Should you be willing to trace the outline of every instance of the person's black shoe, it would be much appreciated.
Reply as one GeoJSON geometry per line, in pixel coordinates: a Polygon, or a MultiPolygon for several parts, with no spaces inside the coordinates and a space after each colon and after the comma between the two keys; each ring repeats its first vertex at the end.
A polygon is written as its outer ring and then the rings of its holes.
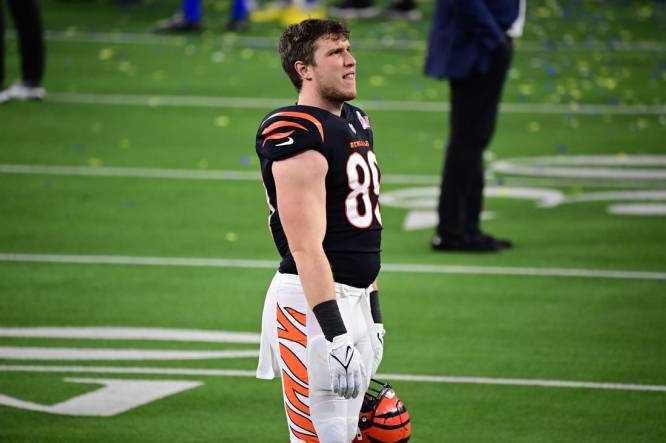
{"type": "Polygon", "coordinates": [[[493,241],[489,238],[461,236],[443,236],[435,233],[431,241],[431,248],[436,251],[479,252],[498,252],[502,249],[497,242],[493,241]]]}
{"type": "Polygon", "coordinates": [[[380,10],[378,7],[374,6],[372,0],[344,0],[328,7],[328,12],[331,17],[341,19],[363,19],[376,17],[380,14],[380,10]]]}
{"type": "Polygon", "coordinates": [[[242,32],[246,31],[249,27],[249,23],[247,19],[237,19],[235,20],[231,20],[227,23],[226,28],[227,31],[232,32],[242,32]]]}
{"type": "Polygon", "coordinates": [[[500,239],[492,236],[483,232],[479,232],[470,237],[477,239],[477,241],[495,243],[499,249],[509,249],[513,248],[513,241],[506,239],[500,239]]]}
{"type": "Polygon", "coordinates": [[[159,21],[153,31],[157,33],[177,33],[200,32],[203,28],[200,21],[188,21],[180,14],[176,14],[170,18],[159,21]]]}
{"type": "Polygon", "coordinates": [[[388,18],[393,19],[399,19],[411,21],[417,21],[422,18],[422,14],[420,10],[415,5],[414,1],[410,0],[396,0],[384,11],[384,15],[388,18]]]}

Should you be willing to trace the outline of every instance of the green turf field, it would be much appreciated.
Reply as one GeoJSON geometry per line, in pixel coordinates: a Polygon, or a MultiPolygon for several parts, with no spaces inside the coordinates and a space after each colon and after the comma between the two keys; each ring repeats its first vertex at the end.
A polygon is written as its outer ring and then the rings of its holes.
{"type": "MultiPolygon", "coordinates": [[[[254,25],[243,35],[223,33],[229,2],[206,1],[207,30],[196,37],[153,36],[152,24],[177,9],[179,1],[42,1],[49,57],[45,82],[49,95],[45,102],[0,104],[0,443],[82,442],[284,442],[288,440],[279,383],[253,379],[263,298],[278,259],[265,223],[268,214],[254,150],[254,135],[260,119],[275,107],[293,102],[295,95],[280,66],[273,46],[281,29],[276,25],[254,25]]],[[[375,149],[382,169],[383,269],[380,280],[388,343],[380,372],[396,387],[411,412],[414,442],[664,442],[666,438],[666,50],[663,40],[666,5],[660,1],[530,0],[524,39],[518,41],[497,132],[489,151],[485,230],[515,240],[516,248],[497,255],[437,254],[428,249],[446,132],[447,85],[421,75],[428,23],[352,22],[352,41],[358,64],[359,105],[369,111],[375,134],[375,149]]],[[[20,66],[13,36],[7,38],[7,79],[12,81],[20,66]]],[[[419,4],[429,19],[434,4],[428,1],[419,4]]]]}

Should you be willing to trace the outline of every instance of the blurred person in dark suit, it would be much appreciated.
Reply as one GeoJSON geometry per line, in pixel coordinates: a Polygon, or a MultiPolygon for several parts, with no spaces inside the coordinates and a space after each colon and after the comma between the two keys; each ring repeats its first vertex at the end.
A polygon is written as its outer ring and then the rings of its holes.
{"type": "Polygon", "coordinates": [[[42,85],[45,60],[45,50],[42,21],[38,4],[36,0],[11,0],[7,1],[16,29],[21,60],[21,78],[8,88],[4,90],[5,76],[5,46],[4,37],[5,33],[4,2],[0,0],[0,104],[9,100],[44,100],[46,93],[42,85]]]}
{"type": "Polygon", "coordinates": [[[439,79],[448,78],[450,89],[450,134],[445,157],[438,208],[439,222],[431,242],[432,249],[440,251],[466,251],[493,252],[512,247],[512,241],[496,238],[483,232],[480,227],[480,216],[483,205],[484,174],[483,167],[483,153],[489,144],[496,126],[498,107],[504,82],[512,59],[513,47],[512,38],[522,34],[525,12],[525,0],[438,0],[431,24],[425,70],[426,75],[439,79]]]}

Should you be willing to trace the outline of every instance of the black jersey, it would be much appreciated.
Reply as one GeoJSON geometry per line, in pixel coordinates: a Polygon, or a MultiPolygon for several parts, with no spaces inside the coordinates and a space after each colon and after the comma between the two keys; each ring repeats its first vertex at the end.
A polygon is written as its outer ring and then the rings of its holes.
{"type": "Polygon", "coordinates": [[[259,158],[270,211],[269,224],[276,246],[282,258],[279,270],[283,273],[298,274],[277,209],[276,189],[272,169],[272,163],[310,149],[316,150],[324,155],[328,163],[328,170],[325,182],[327,224],[323,247],[330,263],[335,281],[357,287],[367,287],[375,280],[380,268],[381,217],[379,205],[380,173],[373,149],[373,135],[367,115],[358,108],[345,103],[340,117],[320,108],[300,105],[290,106],[278,109],[267,115],[260,125],[256,138],[256,150],[259,158]]]}

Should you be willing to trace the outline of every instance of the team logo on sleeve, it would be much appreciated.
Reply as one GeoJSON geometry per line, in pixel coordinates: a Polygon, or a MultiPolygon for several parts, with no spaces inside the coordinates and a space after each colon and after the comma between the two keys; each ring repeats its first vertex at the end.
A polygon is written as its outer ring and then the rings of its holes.
{"type": "Polygon", "coordinates": [[[295,140],[290,136],[298,130],[305,132],[311,132],[306,126],[314,125],[320,136],[323,142],[324,137],[322,125],[318,119],[311,115],[303,112],[278,112],[265,119],[262,125],[268,121],[277,118],[281,118],[269,124],[261,133],[263,140],[263,144],[270,140],[276,140],[285,139],[285,141],[280,143],[275,144],[276,147],[281,146],[287,146],[293,144],[295,140]],[[298,121],[282,119],[287,117],[298,121]]]}

